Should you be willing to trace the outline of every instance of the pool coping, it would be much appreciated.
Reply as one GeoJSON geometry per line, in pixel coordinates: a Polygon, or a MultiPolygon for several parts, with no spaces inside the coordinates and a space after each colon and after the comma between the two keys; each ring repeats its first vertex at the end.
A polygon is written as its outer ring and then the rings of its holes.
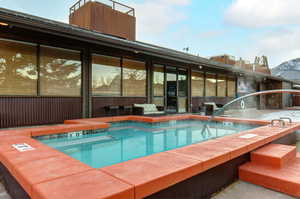
{"type": "Polygon", "coordinates": [[[176,115],[174,116],[151,117],[139,116],[123,116],[70,120],[66,120],[64,124],[47,126],[7,130],[0,131],[0,160],[3,164],[15,178],[31,198],[47,199],[54,198],[74,199],[83,197],[88,198],[131,199],[136,199],[143,198],[175,184],[242,155],[300,129],[300,123],[296,123],[288,124],[286,128],[273,127],[269,127],[270,121],[242,119],[223,117],[216,117],[212,120],[219,121],[225,121],[248,124],[265,125],[260,127],[248,130],[235,134],[191,145],[176,149],[155,154],[148,156],[135,159],[98,169],[93,168],[32,138],[38,136],[70,132],[75,131],[107,128],[110,126],[109,122],[128,121],[151,122],[164,122],[172,120],[182,120],[186,119],[203,120],[209,120],[210,116],[190,115],[176,115]],[[19,144],[26,143],[33,147],[34,150],[24,152],[20,152],[13,148],[11,144],[19,144]],[[252,137],[248,135],[257,135],[252,137]]]}

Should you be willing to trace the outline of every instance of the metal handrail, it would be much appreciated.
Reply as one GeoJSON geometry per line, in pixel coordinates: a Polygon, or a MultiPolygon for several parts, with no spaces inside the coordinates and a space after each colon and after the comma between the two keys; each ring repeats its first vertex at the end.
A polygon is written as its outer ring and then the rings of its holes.
{"type": "MultiPolygon", "coordinates": [[[[112,9],[115,10],[122,12],[122,11],[118,10],[116,5],[118,5],[122,7],[124,7],[128,9],[130,9],[126,12],[127,11],[123,11],[123,13],[133,16],[135,16],[135,9],[131,7],[121,3],[117,2],[113,0],[106,0],[112,3],[112,9]],[[132,14],[132,15],[130,14],[131,12],[132,14]]],[[[69,12],[70,16],[72,14],[78,9],[87,3],[92,1],[92,2],[95,0],[78,0],[75,4],[70,7],[69,12]]]]}
{"type": "Polygon", "coordinates": [[[288,120],[290,125],[292,123],[292,119],[289,117],[280,117],[281,120],[288,120]]]}
{"type": "Polygon", "coordinates": [[[275,119],[271,120],[271,126],[274,127],[274,122],[278,121],[280,125],[280,128],[284,128],[285,126],[285,121],[281,119],[275,119]]]}

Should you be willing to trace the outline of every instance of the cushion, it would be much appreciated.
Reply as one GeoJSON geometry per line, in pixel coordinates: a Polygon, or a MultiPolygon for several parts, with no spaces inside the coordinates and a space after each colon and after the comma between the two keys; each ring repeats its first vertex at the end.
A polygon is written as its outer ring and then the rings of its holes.
{"type": "Polygon", "coordinates": [[[204,105],[212,105],[214,109],[214,110],[219,109],[215,103],[213,102],[205,102],[204,105]]]}
{"type": "Polygon", "coordinates": [[[144,113],[145,115],[152,114],[164,114],[164,111],[155,111],[153,112],[148,112],[144,113]]]}
{"type": "Polygon", "coordinates": [[[156,105],[154,104],[134,104],[134,107],[140,107],[144,108],[144,113],[149,112],[154,112],[158,111],[156,105]]]}

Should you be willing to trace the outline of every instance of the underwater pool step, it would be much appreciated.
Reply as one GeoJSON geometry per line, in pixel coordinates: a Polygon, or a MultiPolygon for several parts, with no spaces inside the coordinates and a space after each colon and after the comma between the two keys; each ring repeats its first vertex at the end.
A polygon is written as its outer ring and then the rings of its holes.
{"type": "Polygon", "coordinates": [[[239,178],[244,181],[271,189],[288,194],[293,196],[300,197],[300,154],[296,152],[296,147],[292,146],[277,144],[270,144],[251,153],[251,161],[239,167],[239,178]]]}
{"type": "Polygon", "coordinates": [[[71,146],[85,144],[94,142],[98,142],[99,143],[108,141],[117,140],[117,139],[112,136],[99,136],[95,137],[81,138],[80,139],[74,140],[68,140],[64,142],[53,143],[49,143],[50,146],[56,148],[70,147],[71,146]]]}

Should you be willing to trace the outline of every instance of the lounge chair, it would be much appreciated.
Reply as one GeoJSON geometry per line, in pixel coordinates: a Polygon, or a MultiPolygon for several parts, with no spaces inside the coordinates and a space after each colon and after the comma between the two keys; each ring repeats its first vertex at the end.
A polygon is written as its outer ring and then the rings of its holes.
{"type": "Polygon", "coordinates": [[[164,109],[164,108],[165,107],[157,106],[154,104],[134,104],[133,107],[133,114],[136,115],[160,115],[165,114],[164,109]]]}

